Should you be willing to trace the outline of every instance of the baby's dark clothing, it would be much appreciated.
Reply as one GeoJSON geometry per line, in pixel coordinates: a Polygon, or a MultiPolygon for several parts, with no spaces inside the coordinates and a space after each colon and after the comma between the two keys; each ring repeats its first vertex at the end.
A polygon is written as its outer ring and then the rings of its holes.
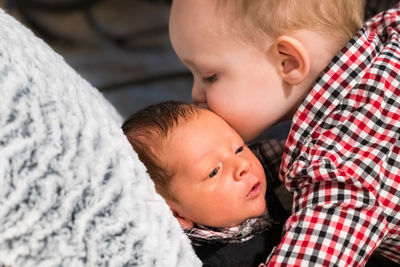
{"type": "Polygon", "coordinates": [[[227,243],[229,244],[217,243],[207,244],[200,246],[193,246],[196,253],[203,263],[203,267],[228,267],[257,266],[261,263],[264,262],[274,246],[278,245],[281,238],[282,226],[282,222],[273,223],[270,228],[262,233],[256,235],[251,239],[242,243],[227,243]]]}

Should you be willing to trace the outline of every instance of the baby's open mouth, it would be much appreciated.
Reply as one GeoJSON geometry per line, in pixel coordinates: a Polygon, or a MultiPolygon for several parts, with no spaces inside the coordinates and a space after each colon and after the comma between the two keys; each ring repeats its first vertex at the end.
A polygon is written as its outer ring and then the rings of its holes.
{"type": "Polygon", "coordinates": [[[256,182],[252,187],[248,194],[247,195],[248,198],[254,198],[258,196],[261,191],[261,189],[260,182],[256,182]]]}

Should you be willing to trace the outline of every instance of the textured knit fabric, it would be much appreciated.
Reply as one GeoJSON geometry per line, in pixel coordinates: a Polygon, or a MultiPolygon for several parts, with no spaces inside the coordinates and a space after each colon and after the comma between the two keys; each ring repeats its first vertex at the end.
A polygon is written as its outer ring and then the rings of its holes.
{"type": "Polygon", "coordinates": [[[154,186],[140,161],[123,134],[121,128],[122,119],[104,97],[71,69],[62,58],[18,22],[0,10],[0,266],[24,267],[35,266],[66,266],[70,267],[91,266],[202,266],[189,242],[165,202],[155,191],[154,186]]]}
{"type": "Polygon", "coordinates": [[[281,178],[289,190],[294,193],[293,215],[286,222],[282,241],[271,254],[268,261],[269,265],[296,266],[363,266],[374,251],[400,264],[400,73],[400,48],[399,44],[400,18],[400,4],[393,9],[379,14],[370,21],[366,25],[333,60],[317,81],[295,114],[285,149],[281,169],[281,178]]]}

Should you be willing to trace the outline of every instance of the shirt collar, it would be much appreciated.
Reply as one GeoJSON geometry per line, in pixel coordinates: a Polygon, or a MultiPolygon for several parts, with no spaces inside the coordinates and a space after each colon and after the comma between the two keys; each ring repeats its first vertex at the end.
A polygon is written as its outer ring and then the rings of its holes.
{"type": "Polygon", "coordinates": [[[275,221],[271,218],[266,210],[262,216],[245,220],[244,222],[240,224],[235,226],[222,228],[212,227],[207,226],[199,224],[195,224],[192,229],[184,229],[184,231],[190,239],[193,245],[197,246],[201,246],[208,243],[241,243],[251,239],[257,234],[261,233],[268,230],[275,221]]]}

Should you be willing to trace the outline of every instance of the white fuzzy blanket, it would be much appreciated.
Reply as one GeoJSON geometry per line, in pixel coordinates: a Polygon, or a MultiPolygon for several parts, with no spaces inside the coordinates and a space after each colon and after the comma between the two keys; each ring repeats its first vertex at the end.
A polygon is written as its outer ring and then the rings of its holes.
{"type": "Polygon", "coordinates": [[[0,11],[0,266],[200,266],[200,262],[193,252],[189,242],[163,200],[156,192],[145,170],[120,130],[121,119],[115,110],[97,90],[93,88],[67,65],[64,60],[13,18],[0,11]]]}

